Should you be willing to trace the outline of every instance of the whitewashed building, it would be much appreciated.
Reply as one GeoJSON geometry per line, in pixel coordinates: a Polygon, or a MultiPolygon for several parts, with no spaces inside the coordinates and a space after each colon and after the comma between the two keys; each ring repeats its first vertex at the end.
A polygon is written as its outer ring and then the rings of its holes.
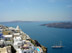
{"type": "Polygon", "coordinates": [[[13,42],[13,35],[3,35],[5,42],[6,45],[14,43],[13,42]]]}

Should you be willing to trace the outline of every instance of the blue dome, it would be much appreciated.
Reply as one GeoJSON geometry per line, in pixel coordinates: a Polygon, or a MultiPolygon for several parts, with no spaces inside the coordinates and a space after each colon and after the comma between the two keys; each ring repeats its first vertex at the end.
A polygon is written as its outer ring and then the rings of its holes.
{"type": "Polygon", "coordinates": [[[0,38],[4,38],[2,33],[0,33],[0,38]]]}
{"type": "Polygon", "coordinates": [[[0,33],[0,37],[1,36],[4,34],[0,33]]]}

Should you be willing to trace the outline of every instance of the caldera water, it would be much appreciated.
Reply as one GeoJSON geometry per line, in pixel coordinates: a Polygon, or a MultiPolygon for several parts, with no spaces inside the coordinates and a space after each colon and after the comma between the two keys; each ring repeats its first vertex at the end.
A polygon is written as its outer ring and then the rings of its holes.
{"type": "Polygon", "coordinates": [[[52,28],[44,26],[40,26],[41,24],[52,23],[50,22],[1,22],[0,24],[10,27],[17,27],[15,26],[19,25],[21,29],[22,30],[29,35],[32,39],[36,40],[41,44],[48,48],[48,53],[72,53],[72,29],[68,29],[58,28],[52,28]],[[65,46],[61,49],[53,49],[50,47],[56,43],[56,42],[60,42],[58,41],[62,41],[62,45],[65,46]]]}

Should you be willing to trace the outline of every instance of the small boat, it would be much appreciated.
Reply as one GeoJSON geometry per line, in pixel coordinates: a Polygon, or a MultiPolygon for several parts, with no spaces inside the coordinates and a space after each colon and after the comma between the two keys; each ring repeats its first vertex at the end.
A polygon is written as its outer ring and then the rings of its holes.
{"type": "Polygon", "coordinates": [[[60,48],[58,49],[63,48],[62,43],[60,40],[60,45],[56,45],[52,46],[53,49],[57,49],[60,48]]]}

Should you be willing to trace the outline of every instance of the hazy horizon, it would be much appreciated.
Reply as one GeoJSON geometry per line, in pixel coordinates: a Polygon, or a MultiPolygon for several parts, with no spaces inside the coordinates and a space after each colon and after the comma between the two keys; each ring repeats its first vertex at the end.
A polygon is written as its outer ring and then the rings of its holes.
{"type": "Polygon", "coordinates": [[[15,20],[30,21],[71,21],[72,19],[72,0],[0,0],[0,22],[15,21],[15,20]]]}

